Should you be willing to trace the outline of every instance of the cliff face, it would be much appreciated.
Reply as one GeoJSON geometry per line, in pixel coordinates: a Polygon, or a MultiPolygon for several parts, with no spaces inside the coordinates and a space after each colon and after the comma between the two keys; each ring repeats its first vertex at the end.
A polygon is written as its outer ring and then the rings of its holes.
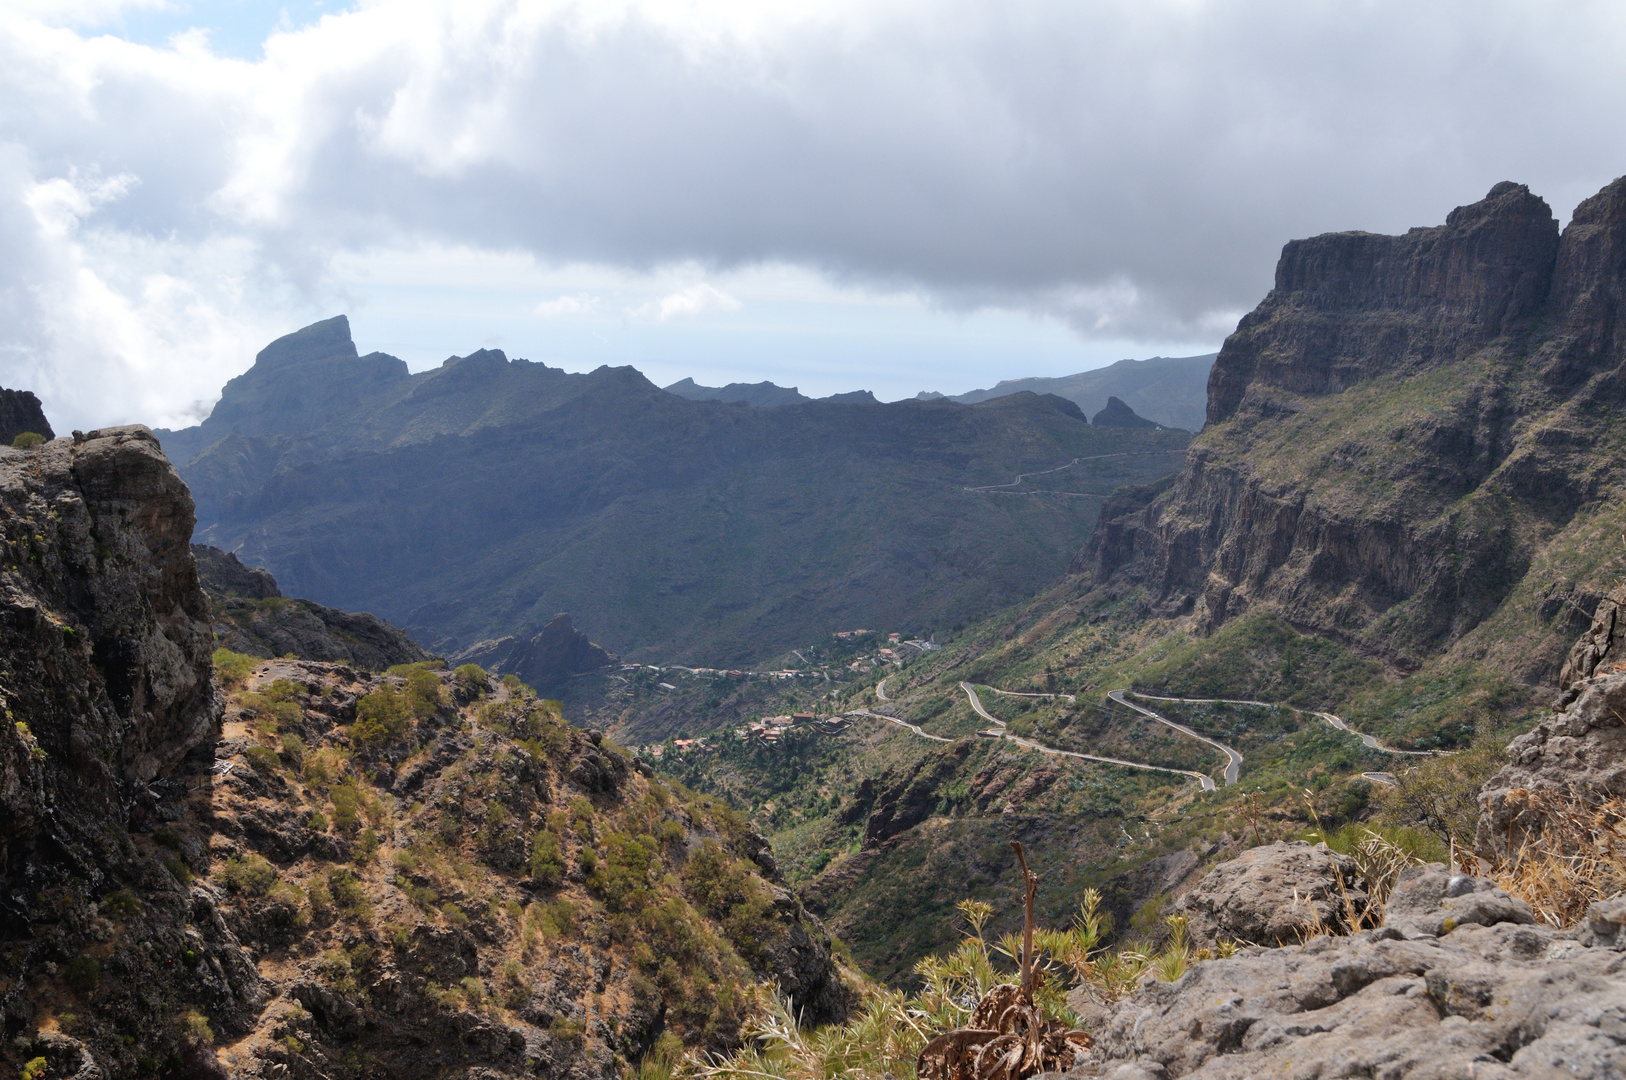
{"type": "Polygon", "coordinates": [[[152,782],[212,733],[220,712],[212,680],[208,611],[188,546],[193,523],[193,502],[146,428],[112,428],[26,450],[0,449],[0,535],[5,546],[0,568],[0,689],[9,722],[0,731],[0,835],[7,881],[25,881],[40,858],[65,857],[92,865],[107,854],[111,829],[153,809],[152,782]]]}
{"type": "Polygon", "coordinates": [[[1171,485],[1120,492],[1074,565],[1114,591],[1143,590],[1154,612],[1195,615],[1202,629],[1249,611],[1271,611],[1406,666],[1445,649],[1476,657],[1497,656],[1533,685],[1552,678],[1577,628],[1574,611],[1587,609],[1609,583],[1591,533],[1614,527],[1620,441],[1609,418],[1626,402],[1619,315],[1626,272],[1626,183],[1623,179],[1581,205],[1561,237],[1547,205],[1521,185],[1500,184],[1481,202],[1455,210],[1444,225],[1392,236],[1342,232],[1291,243],[1283,250],[1272,292],[1226,342],[1209,379],[1208,425],[1171,485]]]}

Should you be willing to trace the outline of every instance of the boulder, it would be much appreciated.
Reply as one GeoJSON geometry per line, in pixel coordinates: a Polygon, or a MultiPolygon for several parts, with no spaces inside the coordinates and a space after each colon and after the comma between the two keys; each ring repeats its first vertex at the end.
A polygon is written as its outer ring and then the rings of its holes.
{"type": "Polygon", "coordinates": [[[1352,860],[1319,844],[1281,841],[1247,851],[1234,860],[1220,864],[1178,902],[1177,910],[1187,916],[1191,940],[1203,945],[1226,939],[1256,945],[1281,945],[1303,941],[1322,927],[1337,932],[1346,929],[1345,896],[1358,913],[1366,907],[1366,895],[1352,860]]]}
{"type": "Polygon", "coordinates": [[[1626,1075],[1626,967],[1613,949],[1584,946],[1545,928],[1503,922],[1493,926],[1463,925],[1445,937],[1407,940],[1391,927],[1270,950],[1245,950],[1233,958],[1199,963],[1173,984],[1152,980],[1114,1007],[1096,1033],[1094,1046],[1069,1077],[1245,1078],[1267,1076],[1420,1078],[1557,1076],[1600,1079],[1626,1075]]]}
{"type": "Polygon", "coordinates": [[[0,388],[0,444],[9,446],[20,434],[31,433],[39,434],[49,441],[55,437],[53,430],[45,416],[39,398],[33,392],[0,388]]]}
{"type": "Polygon", "coordinates": [[[1401,873],[1385,908],[1384,926],[1395,929],[1408,938],[1443,936],[1464,925],[1492,926],[1500,923],[1531,924],[1536,920],[1529,906],[1486,879],[1450,870],[1440,862],[1410,868],[1401,873]]]}

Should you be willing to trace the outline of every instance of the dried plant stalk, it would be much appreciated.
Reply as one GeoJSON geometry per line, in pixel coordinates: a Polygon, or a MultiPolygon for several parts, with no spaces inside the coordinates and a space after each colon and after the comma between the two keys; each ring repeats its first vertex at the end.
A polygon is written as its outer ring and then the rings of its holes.
{"type": "Polygon", "coordinates": [[[1020,954],[1020,984],[1002,983],[991,988],[976,1005],[965,1027],[950,1031],[926,1043],[915,1063],[919,1080],[1023,1080],[1042,1072],[1063,1072],[1073,1066],[1077,1053],[1090,1047],[1090,1035],[1042,1018],[1036,999],[1042,973],[1034,965],[1033,943],[1035,930],[1034,901],[1038,877],[1029,869],[1021,843],[1013,842],[1024,880],[1024,930],[1020,954]]]}

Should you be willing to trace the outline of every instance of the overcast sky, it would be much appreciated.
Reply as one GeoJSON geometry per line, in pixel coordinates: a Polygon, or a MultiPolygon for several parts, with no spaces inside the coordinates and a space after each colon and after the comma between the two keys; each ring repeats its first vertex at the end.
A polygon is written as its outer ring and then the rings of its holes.
{"type": "Polygon", "coordinates": [[[5,0],[0,11],[0,384],[38,390],[61,429],[133,421],[172,425],[194,421],[268,340],[317,318],[348,312],[362,351],[385,349],[419,369],[485,345],[574,370],[632,362],[659,382],[773,379],[817,394],[868,386],[885,398],[1079,370],[1124,357],[1209,351],[1266,292],[1283,241],[1334,229],[1393,231],[1434,223],[1505,178],[1529,183],[1565,220],[1576,202],[1626,170],[1626,7],[1617,3],[996,0],[657,2],[118,0],[5,0]]]}

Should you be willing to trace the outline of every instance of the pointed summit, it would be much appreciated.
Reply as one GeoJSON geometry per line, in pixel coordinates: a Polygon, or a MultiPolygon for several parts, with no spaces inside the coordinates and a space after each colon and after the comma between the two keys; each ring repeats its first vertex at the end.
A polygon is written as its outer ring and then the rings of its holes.
{"type": "Polygon", "coordinates": [[[1125,428],[1155,428],[1159,426],[1154,422],[1137,415],[1123,400],[1116,396],[1109,396],[1106,406],[1092,418],[1091,423],[1098,426],[1125,428]]]}

